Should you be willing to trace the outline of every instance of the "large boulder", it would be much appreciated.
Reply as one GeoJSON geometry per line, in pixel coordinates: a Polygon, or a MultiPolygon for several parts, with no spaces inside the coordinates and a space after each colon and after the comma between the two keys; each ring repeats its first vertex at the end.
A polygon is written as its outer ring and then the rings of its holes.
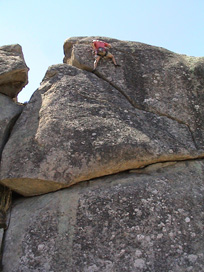
{"type": "Polygon", "coordinates": [[[12,98],[16,98],[18,94],[22,89],[28,82],[28,73],[29,69],[26,64],[24,58],[21,46],[17,44],[13,45],[8,45],[0,47],[0,93],[4,94],[12,98]]]}
{"type": "Polygon", "coordinates": [[[92,272],[111,272],[115,271],[132,272],[143,272],[147,271],[164,272],[200,272],[204,270],[203,218],[204,220],[203,203],[203,189],[204,161],[198,161],[180,162],[173,165],[159,164],[135,172],[118,174],[79,184],[70,188],[53,193],[26,199],[21,198],[14,201],[10,219],[10,224],[4,239],[3,266],[3,272],[31,271],[46,272],[56,271],[65,272],[69,271],[92,272]]]}
{"type": "MultiPolygon", "coordinates": [[[[25,196],[44,195],[25,198],[14,193],[12,209],[9,209],[10,205],[11,190],[1,186],[0,203],[0,227],[7,228],[0,238],[2,242],[3,265],[2,272],[28,271],[49,272],[54,271],[111,272],[116,271],[155,272],[199,272],[204,270],[203,220],[204,148],[203,132],[204,126],[203,115],[204,59],[179,55],[164,49],[139,43],[105,39],[113,45],[112,51],[121,67],[116,67],[106,59],[100,60],[97,70],[93,73],[93,58],[91,46],[92,37],[75,37],[67,40],[64,45],[64,64],[50,66],[40,86],[24,109],[13,128],[13,121],[3,139],[0,183],[25,196]],[[8,209],[10,216],[6,217],[8,209]]],[[[1,94],[2,105],[6,105],[12,99],[1,94]]],[[[1,124],[0,131],[4,131],[6,122],[1,124]]]]}
{"type": "Polygon", "coordinates": [[[160,162],[200,158],[204,156],[203,124],[203,58],[196,58],[179,55],[164,49],[139,43],[119,41],[114,39],[106,39],[113,47],[112,51],[121,67],[116,67],[103,58],[99,63],[95,74],[91,72],[93,67],[93,59],[91,45],[92,37],[79,38],[77,37],[66,40],[64,46],[65,56],[64,60],[65,64],[50,66],[39,88],[34,94],[17,123],[3,153],[1,167],[1,183],[26,196],[42,194],[70,186],[78,182],[135,168],[140,168],[153,163],[160,162]]]}
{"type": "MultiPolygon", "coordinates": [[[[40,87],[34,94],[14,127],[12,134],[3,152],[1,166],[1,183],[21,194],[27,196],[36,195],[49,192],[72,185],[78,182],[135,168],[139,168],[154,163],[164,161],[184,160],[203,156],[202,150],[198,149],[189,126],[174,119],[134,107],[127,98],[110,83],[94,74],[66,64],[60,64],[49,68],[40,87]]],[[[117,77],[120,78],[120,71],[117,77]]]]}

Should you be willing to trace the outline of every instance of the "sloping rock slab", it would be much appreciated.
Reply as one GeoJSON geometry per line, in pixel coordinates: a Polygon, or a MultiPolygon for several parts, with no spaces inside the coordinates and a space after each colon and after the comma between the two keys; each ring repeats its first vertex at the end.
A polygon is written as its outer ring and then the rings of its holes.
{"type": "Polygon", "coordinates": [[[23,55],[21,46],[17,44],[13,45],[9,45],[0,47],[0,93],[4,94],[12,98],[15,98],[25,85],[27,85],[28,81],[28,73],[29,69],[26,64],[23,55]]]}
{"type": "Polygon", "coordinates": [[[19,104],[14,103],[11,98],[8,97],[2,94],[0,94],[0,157],[1,159],[1,154],[3,150],[3,148],[8,139],[10,132],[15,123],[16,120],[22,111],[23,110],[23,106],[19,104]]]}
{"type": "Polygon", "coordinates": [[[110,60],[103,59],[99,62],[96,73],[100,77],[109,82],[124,94],[135,107],[169,117],[189,126],[196,141],[197,147],[204,150],[204,61],[204,57],[191,57],[174,53],[163,48],[148,45],[143,43],[123,41],[102,37],[76,37],[67,39],[64,44],[64,54],[65,52],[64,62],[89,71],[93,71],[93,64],[94,60],[91,47],[91,43],[92,39],[102,39],[108,42],[112,45],[111,53],[113,53],[120,67],[115,67],[110,60]]]}
{"type": "Polygon", "coordinates": [[[200,272],[204,270],[204,264],[203,221],[204,217],[203,206],[204,164],[202,160],[192,162],[182,162],[163,168],[146,169],[144,173],[125,173],[102,178],[74,186],[68,189],[45,195],[26,199],[20,199],[14,202],[11,215],[9,227],[4,240],[3,267],[3,272],[31,271],[45,272],[56,271],[65,272],[69,271],[102,272],[122,271],[126,272],[135,271],[139,272],[150,271],[162,272],[167,271],[184,272],[182,271],[200,272]]]}
{"type": "Polygon", "coordinates": [[[1,183],[26,196],[40,194],[52,191],[72,185],[80,181],[115,173],[129,169],[136,168],[160,161],[178,160],[187,159],[203,155],[195,147],[189,127],[168,118],[134,108],[122,94],[110,84],[91,73],[65,64],[50,67],[41,86],[35,93],[18,120],[11,136],[3,152],[1,167],[1,183]]]}

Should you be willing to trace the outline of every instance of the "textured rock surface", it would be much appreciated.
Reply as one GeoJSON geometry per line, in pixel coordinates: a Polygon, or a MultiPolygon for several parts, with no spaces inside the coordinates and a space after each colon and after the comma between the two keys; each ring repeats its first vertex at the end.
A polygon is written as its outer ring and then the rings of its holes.
{"type": "Polygon", "coordinates": [[[28,71],[29,69],[26,64],[24,60],[24,56],[23,55],[21,46],[17,44],[13,45],[9,45],[0,47],[0,93],[4,94],[12,98],[16,98],[18,94],[22,89],[28,82],[28,71]]]}
{"type": "MultiPolygon", "coordinates": [[[[99,62],[96,74],[100,77],[109,82],[124,94],[130,102],[137,108],[163,115],[178,121],[189,126],[195,139],[197,147],[203,150],[204,140],[204,57],[190,57],[183,55],[176,54],[165,49],[140,43],[121,41],[115,39],[103,38],[108,42],[110,42],[113,48],[111,51],[114,55],[121,67],[115,68],[111,61],[103,60],[99,62]]],[[[93,70],[93,57],[90,45],[92,38],[88,37],[77,37],[68,39],[64,42],[64,49],[65,55],[64,62],[89,71],[93,70]]]]}
{"type": "Polygon", "coordinates": [[[121,271],[134,272],[166,272],[182,272],[186,271],[199,272],[204,270],[203,220],[204,216],[203,205],[203,188],[204,165],[203,161],[198,161],[181,162],[161,168],[160,164],[149,167],[143,170],[139,170],[135,173],[124,173],[101,178],[79,184],[70,188],[46,195],[24,199],[19,199],[14,202],[10,220],[10,226],[5,235],[3,260],[4,272],[25,272],[29,271],[48,272],[55,271],[111,272],[121,271]]]}
{"type": "Polygon", "coordinates": [[[187,159],[202,156],[201,150],[197,149],[191,132],[188,126],[170,118],[135,108],[126,98],[123,94],[106,81],[91,73],[65,64],[50,67],[40,88],[36,91],[17,122],[2,155],[1,172],[1,182],[19,193],[27,196],[45,193],[69,186],[77,182],[134,168],[142,167],[155,162],[187,159]]]}
{"type": "MultiPolygon", "coordinates": [[[[28,69],[26,66],[23,56],[22,50],[19,45],[14,45],[10,46],[6,46],[0,47],[0,163],[3,149],[10,135],[12,129],[17,119],[21,113],[23,109],[23,105],[14,102],[12,98],[16,98],[19,92],[27,83],[27,79],[28,69]]],[[[11,197],[12,195],[11,190],[1,185],[0,186],[0,252],[0,267],[3,249],[3,245],[4,229],[6,229],[8,224],[8,220],[7,213],[9,209],[11,202],[11,197]]]]}
{"type": "MultiPolygon", "coordinates": [[[[91,73],[93,66],[93,58],[90,45],[92,38],[76,38],[67,39],[64,45],[65,56],[63,64],[50,66],[40,87],[34,94],[12,130],[9,140],[6,139],[14,120],[22,110],[6,96],[0,94],[0,140],[3,147],[7,141],[2,154],[0,179],[2,183],[23,195],[28,196],[52,192],[44,195],[27,198],[17,195],[7,220],[8,228],[2,236],[3,272],[76,272],[190,272],[204,272],[204,256],[203,231],[204,209],[203,193],[204,189],[203,128],[204,59],[178,55],[167,50],[139,43],[118,41],[114,39],[105,39],[113,45],[112,51],[121,67],[115,68],[112,63],[104,59],[100,61],[95,74],[91,73]],[[64,187],[68,187],[81,181],[85,181],[66,189],[58,190],[64,187]]],[[[7,74],[9,79],[16,81],[16,73],[9,72],[14,66],[12,60],[17,64],[16,58],[24,61],[21,49],[18,45],[0,48],[0,58],[3,51],[5,61],[9,55],[8,72],[0,73],[0,83],[3,75],[7,74]]],[[[12,90],[9,95],[14,98],[18,92],[3,83],[0,90],[12,90]]]]}
{"type": "Polygon", "coordinates": [[[22,111],[23,107],[22,105],[17,104],[12,101],[12,99],[2,94],[0,94],[0,157],[1,159],[1,154],[4,146],[8,139],[10,134],[10,132],[16,120],[22,111]]]}

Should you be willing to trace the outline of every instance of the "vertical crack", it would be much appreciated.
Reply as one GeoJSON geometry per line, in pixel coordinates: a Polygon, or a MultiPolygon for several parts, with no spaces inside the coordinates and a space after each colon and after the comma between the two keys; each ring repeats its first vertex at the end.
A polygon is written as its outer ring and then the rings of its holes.
{"type": "Polygon", "coordinates": [[[11,119],[5,130],[4,135],[2,140],[2,144],[0,146],[0,160],[1,162],[2,153],[5,146],[9,139],[13,128],[16,122],[20,116],[22,112],[20,113],[11,119]]]}
{"type": "MultiPolygon", "coordinates": [[[[113,83],[106,78],[102,76],[99,72],[96,71],[94,72],[93,73],[100,78],[108,83],[114,88],[118,90],[128,101],[131,105],[131,107],[132,105],[135,109],[136,107],[129,97],[124,91],[123,93],[123,90],[113,83]]],[[[142,110],[143,109],[139,108],[139,105],[137,108],[142,110]]]]}

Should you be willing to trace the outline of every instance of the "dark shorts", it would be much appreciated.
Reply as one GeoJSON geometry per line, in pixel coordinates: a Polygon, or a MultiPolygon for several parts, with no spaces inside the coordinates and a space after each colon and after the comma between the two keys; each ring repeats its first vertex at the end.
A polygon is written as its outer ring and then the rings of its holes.
{"type": "Polygon", "coordinates": [[[99,47],[97,51],[97,55],[101,57],[104,57],[108,55],[108,50],[104,48],[100,47],[99,47]]]}

